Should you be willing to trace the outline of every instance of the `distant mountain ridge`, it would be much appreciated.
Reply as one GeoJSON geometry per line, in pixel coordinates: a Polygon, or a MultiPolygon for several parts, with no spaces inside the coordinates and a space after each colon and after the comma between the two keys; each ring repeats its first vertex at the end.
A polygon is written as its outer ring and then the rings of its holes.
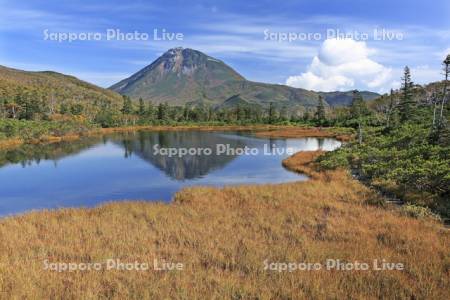
{"type": "MultiPolygon", "coordinates": [[[[325,99],[327,103],[334,107],[341,106],[346,106],[350,105],[353,97],[353,91],[335,91],[331,92],[317,92],[325,99]]],[[[380,95],[380,94],[374,92],[368,91],[359,91],[360,95],[364,98],[363,99],[367,101],[375,99],[381,96],[380,95]]]]}
{"type": "MultiPolygon", "coordinates": [[[[262,83],[249,81],[222,61],[207,55],[199,51],[187,48],[179,48],[170,49],[148,66],[129,77],[113,85],[109,89],[136,99],[140,98],[157,103],[166,102],[171,105],[198,104],[206,104],[221,107],[222,105],[229,106],[231,98],[239,96],[239,104],[245,103],[267,107],[271,101],[278,106],[297,107],[310,107],[317,106],[319,95],[322,95],[327,103],[332,106],[346,105],[350,103],[352,98],[352,91],[330,93],[309,91],[304,89],[275,84],[262,83]]],[[[370,92],[362,92],[363,99],[369,100],[378,97],[378,94],[370,92]]]]}

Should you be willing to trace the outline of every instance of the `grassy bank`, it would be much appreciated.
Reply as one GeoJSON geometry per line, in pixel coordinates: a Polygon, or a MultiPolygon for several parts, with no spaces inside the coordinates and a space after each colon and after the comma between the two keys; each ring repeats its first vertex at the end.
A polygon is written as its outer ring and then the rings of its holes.
{"type": "Polygon", "coordinates": [[[234,299],[297,299],[330,298],[376,299],[381,298],[412,299],[446,299],[450,291],[450,234],[441,225],[429,219],[417,219],[409,217],[397,210],[389,210],[368,205],[377,195],[341,170],[336,170],[319,173],[312,161],[320,152],[297,154],[283,162],[286,167],[309,174],[313,179],[309,181],[274,185],[255,185],[221,188],[194,187],[179,191],[172,204],[134,202],[114,203],[91,209],[66,209],[48,212],[37,212],[0,220],[0,296],[7,298],[131,298],[234,299]],[[102,262],[111,258],[127,262],[148,262],[152,265],[154,259],[184,263],[184,271],[122,271],[116,270],[60,272],[44,270],[44,261],[85,263],[102,262]],[[330,270],[281,272],[264,269],[264,262],[300,262],[323,263],[328,259],[338,259],[344,262],[367,262],[371,267],[368,271],[346,271],[330,270]],[[378,271],[371,269],[374,259],[404,264],[405,271],[378,271]]]}

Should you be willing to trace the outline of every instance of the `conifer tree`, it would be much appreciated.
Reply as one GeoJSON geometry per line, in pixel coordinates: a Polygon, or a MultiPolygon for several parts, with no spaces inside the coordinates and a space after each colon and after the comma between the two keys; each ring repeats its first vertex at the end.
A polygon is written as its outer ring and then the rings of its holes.
{"type": "Polygon", "coordinates": [[[148,104],[147,111],[146,109],[146,114],[149,119],[153,119],[154,117],[154,106],[152,102],[150,101],[148,104]]]}
{"type": "Polygon", "coordinates": [[[125,95],[123,97],[123,102],[122,113],[125,114],[131,114],[132,112],[132,103],[130,97],[129,97],[125,95]]]}
{"type": "Polygon", "coordinates": [[[319,97],[317,108],[316,115],[317,120],[321,123],[326,120],[325,111],[324,103],[323,98],[324,97],[320,96],[319,97]]]}
{"type": "Polygon", "coordinates": [[[391,127],[392,123],[392,117],[395,107],[394,96],[394,92],[392,88],[390,91],[389,99],[389,103],[387,111],[387,114],[386,127],[391,127]]]}
{"type": "Polygon", "coordinates": [[[443,62],[444,80],[444,85],[442,98],[440,111],[439,118],[439,126],[442,126],[443,122],[443,112],[447,96],[448,79],[450,75],[450,54],[448,54],[446,58],[443,62]]]}
{"type": "Polygon", "coordinates": [[[368,108],[359,91],[355,90],[354,92],[353,90],[353,95],[351,104],[350,109],[351,117],[357,119],[368,114],[370,112],[368,108]]]}
{"type": "Polygon", "coordinates": [[[350,109],[351,117],[355,119],[357,119],[358,125],[358,141],[360,145],[362,143],[363,133],[362,135],[363,129],[363,117],[369,113],[368,109],[360,93],[356,90],[354,91],[353,92],[353,96],[351,105],[350,109]]]}
{"type": "Polygon", "coordinates": [[[168,105],[164,103],[159,103],[158,107],[157,112],[158,119],[163,121],[167,120],[168,116],[168,105]]]}
{"type": "Polygon", "coordinates": [[[270,101],[268,113],[268,118],[269,124],[273,124],[276,120],[276,110],[272,101],[271,103],[270,101]]]}
{"type": "Polygon", "coordinates": [[[139,98],[139,110],[138,112],[140,116],[143,116],[145,113],[145,107],[144,102],[142,98],[139,98]]]}
{"type": "Polygon", "coordinates": [[[402,78],[402,84],[401,88],[402,94],[401,99],[399,105],[399,111],[400,121],[403,122],[410,120],[415,108],[415,104],[413,100],[412,93],[412,88],[413,84],[411,80],[411,76],[409,67],[407,65],[404,69],[404,74],[402,78]]]}

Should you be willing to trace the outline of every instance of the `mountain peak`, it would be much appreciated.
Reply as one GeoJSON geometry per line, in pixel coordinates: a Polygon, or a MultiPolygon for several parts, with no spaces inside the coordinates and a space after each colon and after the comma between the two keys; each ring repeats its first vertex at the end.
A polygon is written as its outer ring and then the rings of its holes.
{"type": "Polygon", "coordinates": [[[198,68],[210,68],[213,67],[207,64],[216,63],[223,65],[220,67],[225,67],[236,74],[240,77],[242,77],[220,60],[213,58],[197,50],[189,48],[178,47],[172,48],[167,51],[159,58],[155,61],[156,63],[160,62],[164,63],[164,70],[170,70],[176,73],[191,74],[198,68]]]}
{"type": "Polygon", "coordinates": [[[179,47],[175,47],[168,50],[167,52],[176,51],[182,51],[184,48],[180,46],[179,47]]]}
{"type": "Polygon", "coordinates": [[[183,51],[188,49],[184,49],[183,47],[176,47],[168,50],[161,55],[161,57],[168,57],[179,56],[183,55],[183,51]]]}
{"type": "Polygon", "coordinates": [[[207,68],[206,63],[208,60],[208,56],[202,52],[198,51],[188,48],[177,47],[168,50],[156,61],[163,65],[163,69],[169,72],[173,72],[177,74],[182,74],[189,75],[194,73],[197,68],[207,68]]]}
{"type": "Polygon", "coordinates": [[[111,89],[120,93],[129,95],[134,98],[141,98],[158,102],[169,101],[175,104],[180,104],[204,99],[204,91],[213,88],[219,88],[227,82],[242,81],[246,81],[241,75],[223,62],[194,49],[179,47],[175,47],[168,50],[148,66],[142,69],[130,77],[112,86],[111,89]]]}

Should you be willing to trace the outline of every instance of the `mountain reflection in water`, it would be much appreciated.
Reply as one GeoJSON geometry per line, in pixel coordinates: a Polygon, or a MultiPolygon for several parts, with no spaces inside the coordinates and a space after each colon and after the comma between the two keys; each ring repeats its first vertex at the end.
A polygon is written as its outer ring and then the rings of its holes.
{"type": "Polygon", "coordinates": [[[281,162],[288,154],[264,155],[264,147],[268,148],[285,149],[290,147],[302,150],[333,150],[341,145],[338,141],[331,139],[306,138],[302,139],[279,139],[257,138],[246,132],[174,131],[142,131],[108,135],[101,137],[89,137],[75,142],[35,146],[24,146],[18,149],[0,152],[0,216],[36,209],[66,207],[94,206],[106,201],[129,199],[169,201],[178,190],[191,185],[220,186],[231,184],[252,184],[273,183],[306,180],[306,176],[288,171],[282,167],[281,162]],[[217,144],[225,144],[232,148],[254,148],[259,150],[258,155],[219,155],[214,151],[209,155],[199,155],[169,156],[155,153],[153,146],[157,144],[166,148],[208,148],[215,149],[217,144]]]}
{"type": "Polygon", "coordinates": [[[190,131],[182,132],[178,131],[176,132],[156,132],[152,133],[146,132],[138,132],[136,137],[125,138],[120,141],[113,141],[125,149],[125,156],[135,154],[145,161],[148,162],[162,171],[172,178],[179,180],[190,179],[201,177],[216,169],[221,169],[236,157],[235,155],[217,155],[215,151],[211,151],[211,155],[195,155],[189,154],[181,156],[171,156],[155,153],[154,145],[158,145],[162,148],[173,148],[178,149],[182,148],[209,149],[215,149],[217,144],[228,144],[231,148],[245,147],[244,141],[231,138],[226,135],[214,135],[198,131],[190,131]]]}

